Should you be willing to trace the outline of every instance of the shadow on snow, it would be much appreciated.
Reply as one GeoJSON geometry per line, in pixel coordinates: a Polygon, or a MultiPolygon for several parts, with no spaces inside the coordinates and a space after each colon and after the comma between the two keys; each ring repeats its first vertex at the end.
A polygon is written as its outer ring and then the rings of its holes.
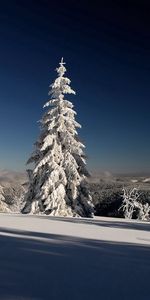
{"type": "Polygon", "coordinates": [[[149,291],[150,255],[149,246],[134,245],[123,243],[117,243],[71,237],[66,236],[26,231],[12,230],[1,228],[0,233],[0,299],[4,300],[7,299],[12,300],[17,299],[56,300],[60,299],[65,300],[93,300],[97,299],[108,300],[128,300],[132,299],[141,300],[145,300],[149,299],[149,291]]]}
{"type": "MultiPolygon", "coordinates": [[[[53,221],[58,221],[81,224],[95,225],[103,227],[107,227],[123,229],[139,230],[146,231],[150,231],[150,222],[139,222],[139,224],[136,220],[126,221],[128,220],[123,221],[119,221],[119,219],[117,218],[112,221],[108,219],[110,218],[108,217],[107,216],[107,220],[97,220],[90,218],[81,218],[63,217],[56,217],[51,216],[31,215],[24,215],[25,218],[26,217],[37,218],[41,218],[53,221]]],[[[18,213],[17,217],[22,217],[23,215],[20,214],[20,216],[18,213]]],[[[13,216],[15,217],[17,216],[15,215],[13,216]]],[[[14,215],[10,215],[12,216],[14,215]]]]}

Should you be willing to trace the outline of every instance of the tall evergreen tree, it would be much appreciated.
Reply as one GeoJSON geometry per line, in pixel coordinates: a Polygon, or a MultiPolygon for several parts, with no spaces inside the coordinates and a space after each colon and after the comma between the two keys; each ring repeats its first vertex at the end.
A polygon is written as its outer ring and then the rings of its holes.
{"type": "Polygon", "coordinates": [[[58,68],[56,69],[58,76],[54,82],[50,86],[51,90],[49,91],[50,99],[43,107],[48,107],[48,109],[40,121],[41,125],[41,133],[39,138],[35,144],[35,149],[27,163],[33,163],[34,165],[33,169],[28,170],[29,180],[29,187],[26,196],[26,203],[22,213],[46,213],[51,215],[92,217],[93,212],[93,208],[90,195],[87,187],[86,178],[88,175],[86,168],[85,156],[83,151],[84,145],[79,141],[76,129],[82,127],[75,120],[76,113],[73,109],[73,104],[65,99],[65,94],[75,94],[75,92],[70,86],[70,79],[64,76],[66,69],[62,58],[58,68]]]}

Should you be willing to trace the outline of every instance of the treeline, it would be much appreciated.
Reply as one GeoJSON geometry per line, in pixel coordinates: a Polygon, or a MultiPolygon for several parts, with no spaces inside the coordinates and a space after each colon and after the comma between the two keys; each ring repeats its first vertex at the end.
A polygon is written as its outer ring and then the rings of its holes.
{"type": "MultiPolygon", "coordinates": [[[[123,201],[123,195],[124,197],[123,188],[123,184],[121,183],[109,183],[102,182],[98,183],[90,183],[89,185],[95,209],[95,215],[100,216],[112,217],[123,218],[125,216],[123,208],[121,208],[123,201]]],[[[145,205],[147,202],[150,206],[150,189],[144,190],[142,187],[138,186],[139,200],[138,198],[139,203],[145,205]]],[[[135,208],[132,216],[133,220],[138,218],[138,209],[135,208]]],[[[131,190],[133,187],[133,185],[127,185],[126,189],[131,190]]]]}

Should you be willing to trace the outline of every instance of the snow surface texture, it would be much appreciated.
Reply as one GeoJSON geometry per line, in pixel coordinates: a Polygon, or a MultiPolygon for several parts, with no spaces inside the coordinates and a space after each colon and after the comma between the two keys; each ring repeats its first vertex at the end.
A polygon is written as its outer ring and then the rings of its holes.
{"type": "Polygon", "coordinates": [[[75,121],[75,116],[76,112],[73,109],[73,104],[63,98],[67,94],[75,94],[75,92],[70,86],[70,79],[64,76],[66,71],[65,64],[62,58],[59,68],[56,69],[58,76],[52,85],[49,94],[52,98],[43,106],[49,108],[40,122],[41,124],[41,134],[38,140],[35,144],[36,148],[27,163],[34,163],[34,170],[28,170],[30,184],[26,199],[26,205],[23,212],[40,213],[49,213],[50,215],[73,216],[84,216],[88,217],[92,216],[92,210],[91,197],[87,188],[85,179],[88,174],[85,163],[85,156],[83,151],[84,145],[79,141],[76,129],[81,127],[80,124],[75,121]]]}
{"type": "Polygon", "coordinates": [[[1,263],[0,272],[0,299],[5,300],[61,300],[93,300],[97,299],[106,300],[149,300],[149,294],[150,252],[150,224],[138,221],[98,217],[93,219],[52,217],[48,216],[14,215],[0,214],[0,259],[1,263]]]}

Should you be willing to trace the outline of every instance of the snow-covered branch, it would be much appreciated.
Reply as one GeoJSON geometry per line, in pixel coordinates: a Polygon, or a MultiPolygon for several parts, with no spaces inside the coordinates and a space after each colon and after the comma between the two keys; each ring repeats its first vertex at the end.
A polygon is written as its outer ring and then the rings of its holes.
{"type": "Polygon", "coordinates": [[[141,195],[139,191],[139,188],[134,187],[131,189],[123,188],[123,199],[121,207],[118,209],[120,210],[122,209],[124,213],[125,218],[130,219],[132,219],[134,211],[137,211],[137,218],[140,220],[149,220],[150,218],[150,206],[148,203],[144,204],[140,201],[140,197],[141,195]]]}

